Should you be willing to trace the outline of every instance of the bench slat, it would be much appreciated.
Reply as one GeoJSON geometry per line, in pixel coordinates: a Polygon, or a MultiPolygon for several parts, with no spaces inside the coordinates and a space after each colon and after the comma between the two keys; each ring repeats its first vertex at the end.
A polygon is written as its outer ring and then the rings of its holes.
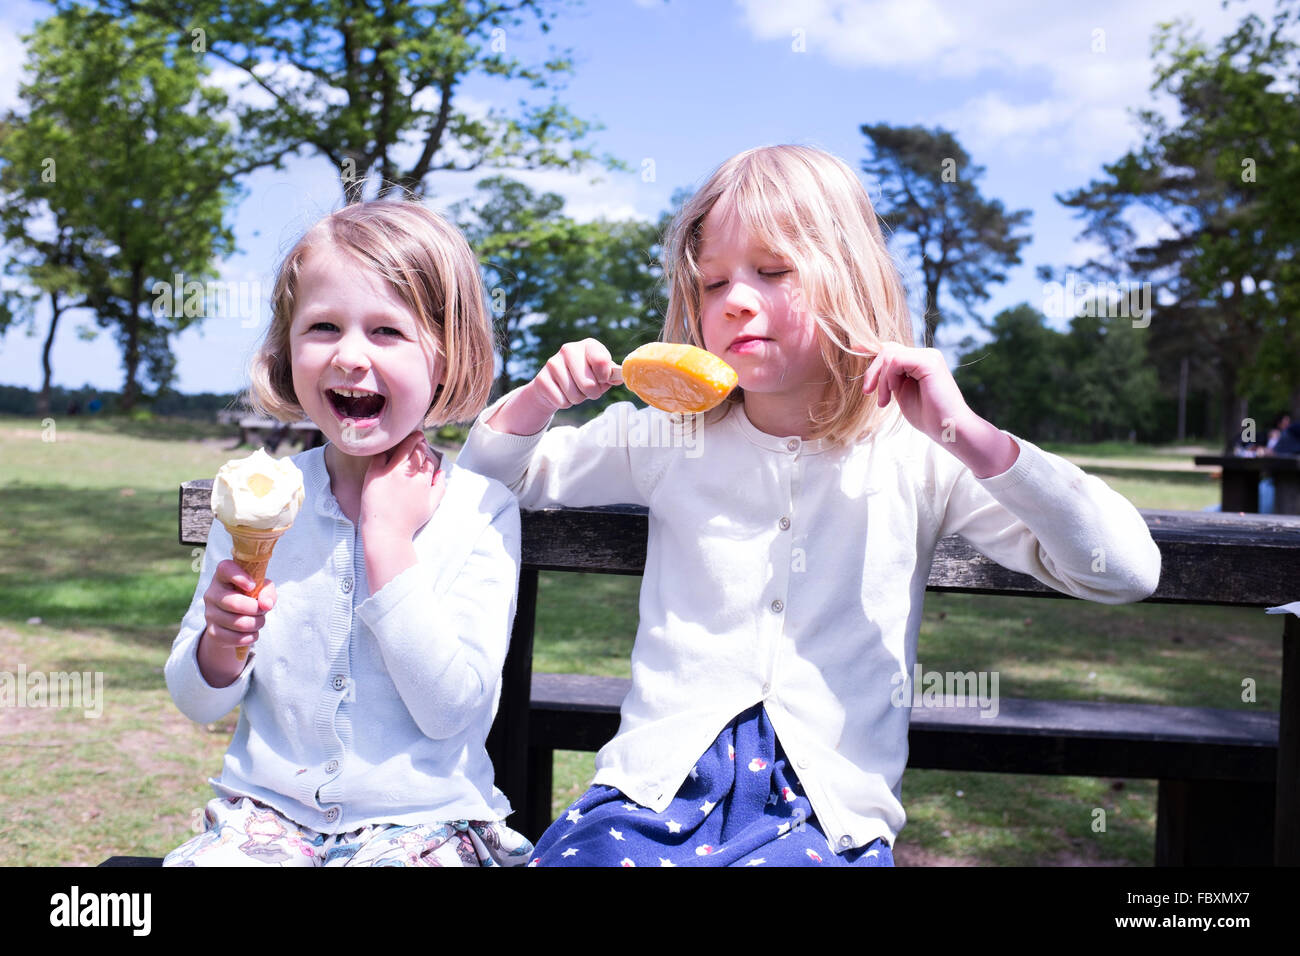
{"type": "MultiPolygon", "coordinates": [[[[984,717],[972,707],[914,707],[911,713],[909,766],[927,769],[1143,778],[1273,781],[1276,774],[1279,719],[1277,713],[1105,702],[1002,699],[996,717],[984,717]]],[[[617,731],[619,706],[631,683],[626,679],[582,675],[538,674],[532,677],[532,746],[573,750],[597,750],[617,731]]]]}
{"type": "MultiPolygon", "coordinates": [[[[1162,576],[1152,602],[1261,607],[1295,601],[1300,577],[1300,517],[1240,515],[1150,510],[1142,513],[1162,554],[1162,576]]],[[[545,570],[640,574],[644,567],[648,524],[645,509],[622,507],[607,509],[570,509],[523,512],[523,566],[545,570]]],[[[983,556],[955,535],[939,542],[928,583],[931,591],[1059,597],[1058,593],[1028,576],[1006,570],[983,556]]],[[[204,545],[212,519],[209,507],[211,480],[185,482],[180,493],[180,543],[204,545]]]]}

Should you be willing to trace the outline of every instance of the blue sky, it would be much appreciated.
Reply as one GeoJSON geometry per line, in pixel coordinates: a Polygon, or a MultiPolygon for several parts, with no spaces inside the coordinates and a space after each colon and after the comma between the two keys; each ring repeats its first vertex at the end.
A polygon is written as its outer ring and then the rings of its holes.
{"type": "MultiPolygon", "coordinates": [[[[1085,184],[1137,140],[1129,111],[1152,105],[1150,43],[1157,22],[1190,18],[1212,43],[1249,11],[1270,15],[1272,2],[1245,0],[1222,10],[1217,0],[1104,0],[1069,3],[1028,0],[736,0],[592,0],[562,11],[546,38],[532,30],[504,36],[508,52],[530,62],[545,57],[548,45],[571,49],[577,66],[560,98],[576,114],[605,124],[591,144],[627,162],[629,172],[521,172],[517,177],[539,190],[560,192],[575,218],[657,218],[675,189],[696,186],[725,158],[751,146],[792,141],[826,148],[858,168],[867,154],[862,123],[941,125],[953,131],[976,163],[986,168],[981,191],[1015,209],[1032,209],[1032,241],[1006,285],[994,287],[982,315],[1025,300],[1042,308],[1045,294],[1034,268],[1047,263],[1058,270],[1087,258],[1079,225],[1053,196],[1085,184]]],[[[303,154],[281,171],[264,171],[245,178],[246,196],[233,213],[239,252],[221,265],[221,279],[268,294],[277,260],[306,227],[341,201],[335,172],[323,158],[303,154]]],[[[186,392],[239,390],[266,311],[256,306],[248,314],[215,316],[175,339],[179,389],[186,392]]],[[[53,355],[56,385],[121,387],[120,357],[112,339],[103,333],[89,343],[76,336],[89,316],[72,313],[63,322],[53,355]]],[[[9,2],[0,16],[0,109],[14,105],[25,52],[20,38],[50,9],[42,3],[9,2]]],[[[38,386],[45,315],[39,312],[35,338],[13,329],[0,343],[0,384],[38,386]]],[[[471,112],[515,103],[520,90],[478,79],[464,84],[459,102],[471,112]]],[[[432,206],[441,209],[470,194],[484,170],[431,178],[432,206]]],[[[951,347],[974,327],[955,324],[940,329],[940,344],[951,347]]],[[[213,80],[234,89],[238,78],[227,70],[213,80]]],[[[900,261],[911,287],[919,286],[912,265],[900,261]]],[[[1080,276],[1089,281],[1121,281],[1127,276],[1080,276]]]]}

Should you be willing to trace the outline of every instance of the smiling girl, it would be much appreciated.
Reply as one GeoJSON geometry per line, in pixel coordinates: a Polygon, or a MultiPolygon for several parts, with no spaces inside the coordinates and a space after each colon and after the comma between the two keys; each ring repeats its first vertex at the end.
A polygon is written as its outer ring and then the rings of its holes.
{"type": "Polygon", "coordinates": [[[196,722],[212,722],[240,706],[239,722],[206,811],[206,830],[167,856],[165,865],[511,865],[526,861],[532,846],[502,823],[511,807],[495,786],[485,743],[493,718],[514,609],[519,547],[519,512],[512,496],[496,482],[441,461],[425,440],[423,427],[473,417],[485,404],[492,380],[492,341],[476,259],[459,232],[417,204],[384,201],[352,205],[320,221],[289,251],[274,285],[272,323],[251,368],[253,402],[284,422],[310,417],[329,443],[293,458],[304,477],[306,501],[297,520],[276,546],[262,593],[250,597],[253,582],[230,558],[230,533],[214,521],[196,591],[166,666],[167,683],[179,708],[196,722]],[[252,644],[245,661],[235,652],[252,644]]]}

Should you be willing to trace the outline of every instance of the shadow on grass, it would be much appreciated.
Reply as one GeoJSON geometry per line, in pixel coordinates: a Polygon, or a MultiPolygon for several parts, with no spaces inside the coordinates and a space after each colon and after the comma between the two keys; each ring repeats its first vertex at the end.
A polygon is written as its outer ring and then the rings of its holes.
{"type": "Polygon", "coordinates": [[[53,416],[59,426],[89,432],[165,441],[183,441],[207,439],[229,439],[232,444],[238,436],[238,427],[209,420],[163,417],[96,414],[92,416],[53,416]]]}
{"type": "Polygon", "coordinates": [[[42,486],[8,486],[0,490],[0,507],[7,519],[0,531],[0,617],[21,621],[38,616],[45,625],[75,629],[101,629],[148,646],[170,641],[191,599],[196,582],[193,549],[177,544],[177,492],[146,491],[124,496],[121,489],[66,489],[42,486]]]}

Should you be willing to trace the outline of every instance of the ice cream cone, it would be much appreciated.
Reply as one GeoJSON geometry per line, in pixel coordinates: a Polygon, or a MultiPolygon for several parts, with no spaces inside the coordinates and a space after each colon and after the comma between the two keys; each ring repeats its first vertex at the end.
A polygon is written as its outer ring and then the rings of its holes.
{"type": "MultiPolygon", "coordinates": [[[[239,526],[235,527],[226,526],[232,538],[232,559],[255,581],[255,588],[249,593],[254,597],[258,596],[265,582],[267,568],[276,542],[288,530],[288,526],[271,529],[257,529],[239,526]]],[[[239,660],[247,659],[248,645],[236,648],[236,653],[239,660]]]]}
{"type": "MultiPolygon", "coordinates": [[[[295,520],[304,500],[303,475],[289,459],[274,460],[260,449],[252,455],[228,462],[219,469],[212,487],[211,506],[214,517],[227,529],[233,539],[232,558],[256,583],[251,593],[254,598],[260,593],[274,546],[295,520]]],[[[239,661],[246,660],[248,645],[236,648],[239,661]]]]}

